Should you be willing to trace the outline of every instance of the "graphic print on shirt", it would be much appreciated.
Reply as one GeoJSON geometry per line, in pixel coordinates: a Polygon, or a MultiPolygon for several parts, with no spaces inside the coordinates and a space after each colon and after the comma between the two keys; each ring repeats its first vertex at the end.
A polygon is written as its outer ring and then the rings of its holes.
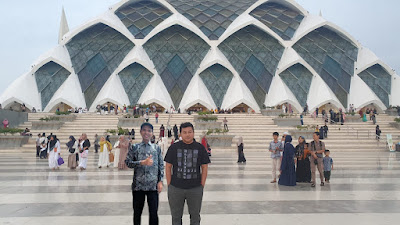
{"type": "Polygon", "coordinates": [[[178,164],[177,173],[177,178],[189,180],[192,179],[197,179],[197,164],[199,152],[199,150],[185,149],[178,149],[177,152],[177,160],[178,164]]]}

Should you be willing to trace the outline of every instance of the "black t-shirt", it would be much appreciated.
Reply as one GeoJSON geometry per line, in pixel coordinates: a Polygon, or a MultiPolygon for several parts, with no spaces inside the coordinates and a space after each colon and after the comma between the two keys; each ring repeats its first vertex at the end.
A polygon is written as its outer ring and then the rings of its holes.
{"type": "Polygon", "coordinates": [[[193,143],[189,145],[184,143],[182,140],[170,146],[165,157],[164,161],[173,165],[173,169],[172,173],[171,184],[175,187],[183,189],[189,189],[201,186],[201,173],[200,169],[201,165],[208,164],[211,162],[207,152],[203,145],[197,142],[193,142],[193,143]]]}

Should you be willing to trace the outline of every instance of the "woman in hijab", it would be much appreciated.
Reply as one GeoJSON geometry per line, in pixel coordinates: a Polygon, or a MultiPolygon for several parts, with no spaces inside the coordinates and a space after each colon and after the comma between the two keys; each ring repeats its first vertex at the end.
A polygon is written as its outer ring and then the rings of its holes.
{"type": "Polygon", "coordinates": [[[52,136],[51,135],[50,140],[48,143],[48,147],[47,151],[48,155],[49,168],[53,170],[58,169],[59,169],[58,160],[60,153],[60,143],[57,138],[56,136],[52,136]]]}
{"type": "Polygon", "coordinates": [[[160,128],[160,136],[158,137],[165,137],[165,126],[164,128],[163,123],[160,128]]]}
{"type": "Polygon", "coordinates": [[[128,169],[128,168],[125,163],[126,158],[128,153],[129,145],[130,143],[128,138],[124,136],[121,136],[119,140],[119,143],[118,148],[120,149],[119,160],[118,167],[120,170],[124,170],[128,169]]]}
{"type": "Polygon", "coordinates": [[[109,153],[112,149],[112,146],[110,142],[105,139],[107,138],[101,137],[100,140],[99,145],[100,143],[100,153],[99,157],[98,166],[100,168],[105,167],[103,166],[109,167],[110,164],[109,159],[109,153]]]}
{"type": "Polygon", "coordinates": [[[79,166],[81,170],[86,170],[88,158],[89,149],[91,144],[90,143],[89,139],[87,138],[87,134],[83,133],[80,140],[79,145],[80,155],[79,162],[79,166]]]}
{"type": "Polygon", "coordinates": [[[238,151],[238,163],[246,163],[246,161],[243,150],[244,146],[243,141],[243,137],[240,136],[237,143],[238,151]]]}
{"type": "Polygon", "coordinates": [[[307,182],[307,183],[311,182],[311,177],[310,162],[308,156],[311,153],[308,149],[308,145],[305,141],[304,137],[300,136],[298,142],[299,140],[299,143],[296,147],[296,155],[297,161],[296,174],[297,182],[307,182]]]}
{"type": "Polygon", "coordinates": [[[279,185],[290,186],[296,186],[296,174],[295,169],[294,158],[296,150],[295,149],[291,143],[293,138],[289,135],[287,135],[285,139],[285,143],[283,155],[281,165],[281,173],[279,181],[279,185]]]}
{"type": "Polygon", "coordinates": [[[77,153],[75,152],[78,146],[78,141],[73,137],[75,136],[70,136],[69,138],[69,142],[66,144],[68,148],[70,155],[69,153],[68,160],[68,167],[71,169],[75,169],[77,166],[77,159],[76,155],[77,153]]]}

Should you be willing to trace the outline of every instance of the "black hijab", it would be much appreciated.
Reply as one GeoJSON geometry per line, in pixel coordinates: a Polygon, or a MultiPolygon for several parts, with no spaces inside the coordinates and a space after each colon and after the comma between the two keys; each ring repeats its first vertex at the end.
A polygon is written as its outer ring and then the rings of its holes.
{"type": "Polygon", "coordinates": [[[72,136],[68,137],[72,140],[70,141],[66,144],[68,148],[72,148],[75,143],[76,139],[75,140],[74,136],[72,136]]]}
{"type": "Polygon", "coordinates": [[[53,149],[56,144],[58,140],[56,135],[54,135],[52,136],[54,140],[50,140],[49,143],[50,150],[51,149],[53,149]]]}

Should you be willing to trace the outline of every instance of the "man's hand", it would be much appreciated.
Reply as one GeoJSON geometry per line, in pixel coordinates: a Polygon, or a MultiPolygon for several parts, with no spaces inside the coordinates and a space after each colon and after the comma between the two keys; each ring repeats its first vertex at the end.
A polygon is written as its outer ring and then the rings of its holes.
{"type": "Polygon", "coordinates": [[[142,161],[141,164],[145,166],[152,166],[153,165],[153,161],[152,156],[151,154],[147,159],[142,161]]]}
{"type": "Polygon", "coordinates": [[[157,187],[158,193],[161,193],[163,188],[163,184],[160,180],[160,182],[158,182],[157,187]]]}

